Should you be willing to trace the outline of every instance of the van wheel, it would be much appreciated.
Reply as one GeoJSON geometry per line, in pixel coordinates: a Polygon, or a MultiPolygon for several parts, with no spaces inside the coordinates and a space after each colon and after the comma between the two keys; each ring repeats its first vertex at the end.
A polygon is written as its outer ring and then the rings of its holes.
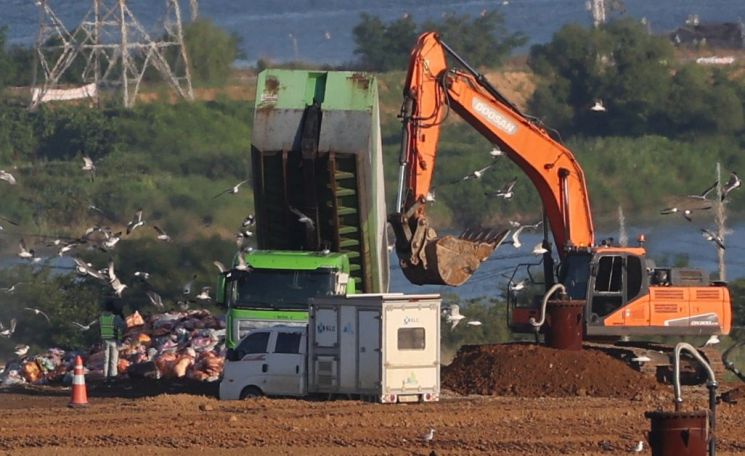
{"type": "Polygon", "coordinates": [[[240,397],[241,400],[246,399],[256,398],[259,397],[263,395],[262,391],[257,387],[253,386],[249,386],[244,388],[241,392],[240,397]]]}

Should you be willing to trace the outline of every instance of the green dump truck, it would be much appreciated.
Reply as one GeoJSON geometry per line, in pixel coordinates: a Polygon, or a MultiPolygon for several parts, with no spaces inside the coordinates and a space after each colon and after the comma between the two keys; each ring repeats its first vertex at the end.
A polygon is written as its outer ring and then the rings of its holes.
{"type": "Polygon", "coordinates": [[[228,306],[227,321],[227,347],[233,349],[244,334],[252,329],[280,324],[306,324],[308,317],[308,299],[313,297],[387,292],[389,277],[381,138],[380,134],[377,83],[372,75],[353,72],[266,69],[258,75],[254,123],[252,133],[252,178],[255,204],[257,249],[244,254],[248,271],[234,270],[222,277],[217,300],[228,306]]]}

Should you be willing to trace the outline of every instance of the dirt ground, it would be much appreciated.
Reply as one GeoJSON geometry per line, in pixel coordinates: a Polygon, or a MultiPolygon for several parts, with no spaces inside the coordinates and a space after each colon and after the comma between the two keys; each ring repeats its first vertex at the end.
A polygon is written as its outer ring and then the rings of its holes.
{"type": "MultiPolygon", "coordinates": [[[[486,455],[599,455],[628,453],[650,427],[643,412],[659,409],[672,410],[672,392],[663,388],[631,399],[588,397],[547,397],[463,396],[446,392],[440,403],[385,405],[344,400],[320,401],[263,398],[244,401],[220,402],[212,396],[192,394],[169,394],[153,389],[150,397],[138,397],[149,392],[141,386],[109,389],[89,384],[89,408],[68,409],[69,390],[32,388],[0,395],[0,453],[25,454],[107,454],[116,448],[117,454],[191,454],[217,450],[217,454],[292,455],[381,455],[477,454],[486,455]],[[436,430],[433,442],[425,443],[421,437],[430,427],[436,430]]],[[[745,454],[745,403],[744,399],[736,404],[721,403],[717,409],[719,455],[745,454]]],[[[694,388],[686,390],[684,408],[688,410],[705,406],[705,390],[694,388]]]]}

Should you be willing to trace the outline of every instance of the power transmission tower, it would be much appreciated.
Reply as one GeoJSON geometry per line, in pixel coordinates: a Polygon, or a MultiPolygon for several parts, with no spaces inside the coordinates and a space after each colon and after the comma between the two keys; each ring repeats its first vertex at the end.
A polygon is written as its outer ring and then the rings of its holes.
{"type": "Polygon", "coordinates": [[[198,16],[199,16],[198,7],[198,0],[190,0],[191,20],[192,22],[197,20],[198,16]]]}
{"type": "MultiPolygon", "coordinates": [[[[722,199],[723,187],[721,179],[721,166],[718,161],[716,167],[717,196],[715,220],[717,228],[717,234],[723,243],[726,235],[726,214],[724,208],[724,202],[722,199]]],[[[723,248],[717,248],[718,258],[718,263],[719,281],[726,281],[726,274],[725,251],[723,248]]]]}
{"type": "Polygon", "coordinates": [[[152,38],[129,8],[127,0],[92,0],[92,6],[78,26],[74,33],[70,33],[51,8],[49,0],[35,0],[40,12],[39,27],[36,48],[37,64],[34,68],[34,85],[36,93],[32,98],[31,108],[35,107],[44,100],[44,96],[59,87],[60,79],[74,68],[82,70],[80,75],[74,75],[85,84],[92,84],[95,90],[91,91],[100,102],[100,91],[112,89],[120,91],[124,107],[132,107],[135,103],[140,86],[148,68],[154,68],[160,75],[182,98],[193,100],[193,93],[186,49],[184,42],[180,8],[178,0],[165,0],[165,12],[163,22],[163,30],[156,39],[152,38]],[[37,67],[43,71],[43,80],[41,87],[37,86],[37,67]]]}

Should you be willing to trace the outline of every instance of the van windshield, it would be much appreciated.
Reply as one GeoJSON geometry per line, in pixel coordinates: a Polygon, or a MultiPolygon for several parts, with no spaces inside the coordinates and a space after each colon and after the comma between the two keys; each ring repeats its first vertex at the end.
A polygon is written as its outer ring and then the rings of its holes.
{"type": "Polygon", "coordinates": [[[323,296],[330,296],[335,294],[335,270],[331,269],[305,270],[259,269],[253,269],[250,273],[241,275],[238,279],[231,282],[228,287],[228,303],[230,307],[239,308],[288,310],[293,309],[307,310],[307,300],[312,297],[323,296]]]}

